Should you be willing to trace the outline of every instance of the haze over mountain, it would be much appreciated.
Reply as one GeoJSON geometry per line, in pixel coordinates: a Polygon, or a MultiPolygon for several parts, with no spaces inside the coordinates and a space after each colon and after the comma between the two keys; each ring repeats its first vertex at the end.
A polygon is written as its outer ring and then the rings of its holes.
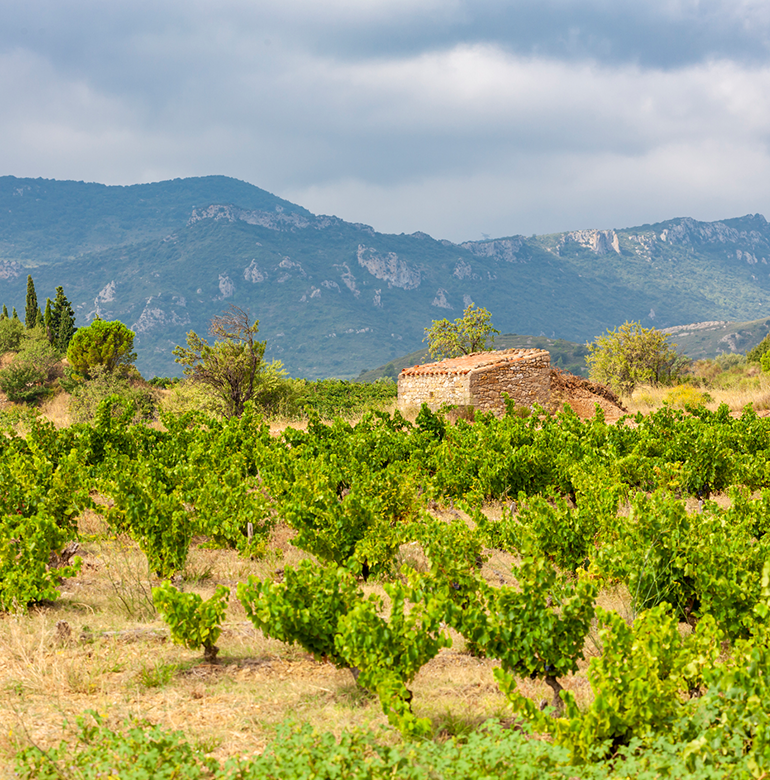
{"type": "Polygon", "coordinates": [[[498,330],[585,341],[629,319],[662,328],[707,320],[753,320],[770,312],[770,226],[760,214],[707,223],[683,217],[640,227],[591,229],[541,236],[516,236],[456,244],[420,233],[392,235],[330,216],[320,216],[249,184],[219,175],[124,187],[0,176],[0,303],[23,308],[27,273],[32,273],[41,301],[62,283],[82,326],[98,316],[121,320],[136,331],[140,370],[146,375],[179,373],[170,351],[192,330],[205,334],[210,318],[235,303],[260,320],[260,337],[267,340],[267,358],[280,358],[294,377],[352,376],[420,348],[425,328],[434,318],[457,318],[470,301],[489,309],[498,330]]]}

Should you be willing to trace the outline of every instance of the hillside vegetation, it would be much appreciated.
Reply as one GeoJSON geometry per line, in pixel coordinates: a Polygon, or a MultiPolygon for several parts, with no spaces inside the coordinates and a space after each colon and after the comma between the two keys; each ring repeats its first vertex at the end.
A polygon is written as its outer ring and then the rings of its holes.
{"type": "Polygon", "coordinates": [[[5,215],[0,230],[0,277],[9,306],[24,299],[24,281],[31,268],[41,289],[64,284],[81,326],[97,316],[121,320],[137,333],[138,367],[146,375],[171,375],[177,370],[169,354],[190,329],[203,333],[209,320],[229,302],[240,306],[260,320],[269,359],[280,358],[293,376],[350,378],[421,348],[425,325],[440,317],[458,317],[470,301],[491,311],[499,331],[584,342],[628,319],[661,328],[703,321],[751,321],[770,311],[770,227],[760,214],[706,224],[684,218],[628,229],[586,230],[530,238],[519,236],[457,245],[422,234],[388,235],[334,217],[318,216],[245,183],[223,177],[205,177],[126,187],[1,177],[0,204],[5,215]]]}

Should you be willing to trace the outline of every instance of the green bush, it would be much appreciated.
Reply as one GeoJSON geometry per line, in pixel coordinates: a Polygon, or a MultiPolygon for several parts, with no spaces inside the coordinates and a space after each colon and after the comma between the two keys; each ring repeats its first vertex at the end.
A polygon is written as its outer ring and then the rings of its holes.
{"type": "Polygon", "coordinates": [[[390,378],[383,378],[371,383],[365,383],[335,379],[329,379],[307,382],[300,380],[299,392],[297,400],[297,407],[307,413],[314,412],[323,419],[343,418],[357,416],[367,411],[382,409],[393,403],[397,397],[397,385],[390,378]]]}
{"type": "Polygon", "coordinates": [[[134,333],[121,322],[97,319],[88,326],[77,329],[67,347],[67,359],[71,366],[80,373],[87,376],[95,367],[100,366],[111,372],[120,367],[126,367],[134,363],[137,357],[133,350],[134,333]]]}
{"type": "Polygon", "coordinates": [[[157,396],[155,391],[147,385],[137,376],[133,380],[110,371],[101,365],[91,369],[91,379],[78,382],[72,387],[69,408],[70,414],[74,422],[89,422],[94,419],[100,403],[110,396],[117,396],[135,406],[135,421],[148,421],[155,418],[157,411],[157,396]]]}
{"type": "Polygon", "coordinates": [[[164,620],[169,626],[172,640],[192,650],[204,647],[204,659],[210,663],[216,663],[218,649],[215,644],[221,633],[221,627],[227,606],[230,589],[224,586],[218,586],[213,596],[205,601],[198,594],[180,592],[168,582],[164,582],[161,586],[153,589],[153,602],[164,620]]]}
{"type": "Polygon", "coordinates": [[[19,350],[25,331],[24,325],[19,319],[8,318],[0,319],[0,356],[8,352],[15,352],[19,350]]]}
{"type": "Polygon", "coordinates": [[[60,360],[58,353],[48,342],[41,330],[26,331],[19,345],[20,351],[16,354],[8,367],[0,371],[0,387],[10,401],[30,403],[37,400],[48,392],[47,382],[55,378],[57,365],[60,360]]]}
{"type": "Polygon", "coordinates": [[[768,334],[760,343],[746,353],[746,358],[748,362],[756,363],[760,362],[761,358],[770,350],[770,334],[768,334]]]}

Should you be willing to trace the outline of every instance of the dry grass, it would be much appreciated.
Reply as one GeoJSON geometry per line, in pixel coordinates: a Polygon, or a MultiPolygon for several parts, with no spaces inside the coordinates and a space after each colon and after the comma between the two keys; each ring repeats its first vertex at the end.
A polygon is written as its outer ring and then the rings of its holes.
{"type": "MultiPolygon", "coordinates": [[[[219,759],[262,751],[276,724],[290,717],[338,734],[346,728],[384,726],[387,722],[378,701],[356,687],[349,672],[315,660],[302,650],[264,637],[252,627],[235,595],[235,584],[252,574],[266,578],[307,556],[291,544],[292,530],[279,524],[265,560],[247,561],[231,551],[192,546],[180,587],[208,597],[220,582],[233,588],[220,645],[219,665],[204,664],[201,651],[190,651],[169,642],[166,627],[153,612],[149,593],[157,580],[148,573],[146,559],[130,539],[110,536],[100,515],[89,511],[79,518],[84,564],[79,576],[63,583],[61,598],[55,605],[0,619],[0,766],[10,766],[13,753],[31,741],[43,747],[71,737],[77,716],[90,709],[98,712],[117,728],[127,717],[142,718],[185,733],[189,741],[219,759]]],[[[497,662],[465,654],[462,636],[453,635],[454,645],[422,668],[412,684],[415,714],[431,718],[440,735],[471,730],[489,718],[510,718],[509,708],[492,675],[497,662]]],[[[512,583],[513,556],[490,550],[482,574],[492,584],[512,583]]],[[[590,700],[590,688],[583,673],[586,661],[577,675],[568,678],[565,685],[583,704],[590,700]]],[[[418,569],[427,567],[420,545],[404,545],[399,554],[403,563],[418,569]]],[[[519,690],[539,702],[552,696],[544,682],[521,680],[519,690]]],[[[603,593],[602,605],[629,611],[627,593],[603,593]]],[[[587,658],[597,653],[597,634],[593,631],[586,648],[587,658]]],[[[435,512],[446,519],[459,515],[449,507],[435,512]]],[[[383,595],[381,584],[366,584],[365,590],[383,595]]],[[[500,515],[500,506],[486,508],[491,515],[500,515]]]]}
{"type": "Polygon", "coordinates": [[[67,427],[72,423],[69,411],[69,407],[70,395],[64,392],[59,392],[51,398],[45,401],[40,408],[40,415],[46,419],[51,420],[57,429],[67,427]]]}
{"type": "MultiPolygon", "coordinates": [[[[748,405],[752,406],[757,413],[770,409],[770,377],[762,374],[752,382],[726,389],[714,388],[703,390],[692,388],[692,394],[707,393],[710,398],[705,404],[708,409],[714,411],[722,404],[726,404],[732,412],[739,413],[748,405]]],[[[641,386],[635,389],[631,397],[624,397],[623,401],[632,414],[639,412],[645,414],[660,408],[666,403],[676,406],[679,399],[676,392],[677,388],[641,386]]]]}
{"type": "MultiPolygon", "coordinates": [[[[145,557],[128,537],[110,537],[100,515],[89,511],[80,518],[83,567],[78,576],[63,583],[61,597],[55,605],[34,609],[27,615],[6,615],[0,619],[0,766],[10,767],[12,754],[31,741],[45,747],[72,736],[77,715],[94,709],[116,727],[127,717],[142,718],[185,733],[188,739],[219,759],[261,751],[272,735],[275,724],[293,717],[327,731],[387,724],[378,701],[357,689],[349,672],[317,661],[301,650],[266,638],[252,627],[235,595],[234,585],[252,575],[267,577],[307,556],[291,544],[292,530],[282,525],[276,529],[269,556],[259,561],[245,560],[232,551],[213,550],[194,544],[183,574],[182,587],[208,597],[220,582],[233,588],[226,621],[220,641],[220,665],[205,665],[201,651],[190,651],[169,642],[167,629],[151,609],[150,588],[159,582],[148,573],[145,557]]],[[[456,637],[456,644],[424,667],[413,682],[415,714],[431,717],[439,731],[469,730],[490,717],[504,717],[508,709],[492,675],[495,662],[464,654],[462,638],[456,637]]],[[[495,583],[505,571],[509,580],[512,557],[497,552],[486,565],[484,575],[495,583]]],[[[545,686],[525,680],[521,690],[541,699],[550,696],[545,686]]],[[[404,562],[419,566],[421,550],[406,549],[404,562]]],[[[380,584],[367,584],[364,590],[384,595],[380,584]]],[[[585,683],[578,677],[568,685],[579,692],[585,683]]]]}

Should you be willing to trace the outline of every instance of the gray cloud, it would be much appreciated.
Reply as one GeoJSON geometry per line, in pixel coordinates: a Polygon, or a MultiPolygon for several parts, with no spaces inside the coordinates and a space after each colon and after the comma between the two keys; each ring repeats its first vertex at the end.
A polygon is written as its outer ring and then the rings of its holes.
{"type": "Polygon", "coordinates": [[[600,0],[450,0],[286,0],[281,4],[246,2],[7,2],[0,11],[0,173],[125,183],[218,172],[244,179],[311,208],[394,232],[421,230],[450,239],[626,225],[688,214],[709,219],[766,209],[770,123],[770,7],[764,1],[679,0],[640,2],[600,0]]]}

